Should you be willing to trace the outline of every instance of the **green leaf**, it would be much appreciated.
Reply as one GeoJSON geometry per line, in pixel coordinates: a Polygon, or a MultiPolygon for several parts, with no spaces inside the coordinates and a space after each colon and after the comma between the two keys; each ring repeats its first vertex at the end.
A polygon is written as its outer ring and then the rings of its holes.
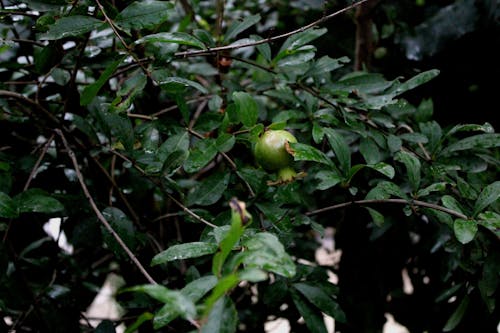
{"type": "Polygon", "coordinates": [[[314,333],[327,333],[327,330],[325,326],[321,312],[316,309],[309,303],[296,291],[292,290],[291,295],[294,303],[301,316],[303,317],[309,332],[314,333]]]}
{"type": "Polygon", "coordinates": [[[299,282],[292,285],[296,289],[310,302],[317,307],[323,312],[332,317],[336,320],[345,324],[346,320],[345,313],[341,310],[339,304],[322,289],[309,283],[299,282]]]}
{"type": "Polygon", "coordinates": [[[292,149],[292,154],[295,161],[312,161],[328,165],[333,166],[332,161],[322,152],[314,147],[306,144],[298,143],[288,143],[292,149]]]}
{"type": "Polygon", "coordinates": [[[128,6],[117,15],[114,21],[114,23],[124,29],[136,29],[151,28],[162,23],[167,20],[167,19],[173,6],[170,2],[156,1],[138,1],[134,2],[128,6]]]}
{"type": "Polygon", "coordinates": [[[278,55],[287,50],[293,50],[297,49],[306,44],[318,38],[327,32],[327,28],[318,28],[320,29],[313,28],[293,35],[289,37],[283,44],[280,50],[278,55]]]}
{"type": "Polygon", "coordinates": [[[153,266],[176,260],[195,258],[214,253],[217,251],[218,246],[212,243],[198,242],[189,242],[191,243],[186,243],[174,245],[170,247],[166,250],[154,256],[151,262],[151,266],[153,266]]]}
{"type": "Polygon", "coordinates": [[[197,142],[193,148],[190,151],[188,159],[184,162],[184,170],[189,173],[193,173],[198,171],[209,163],[217,154],[217,148],[215,144],[215,140],[211,139],[205,139],[197,142]]]}
{"type": "Polygon", "coordinates": [[[41,35],[41,40],[55,40],[70,37],[77,36],[94,30],[103,25],[103,21],[89,16],[74,15],[72,16],[62,17],[53,24],[45,34],[41,35]]]}
{"type": "Polygon", "coordinates": [[[399,95],[407,91],[415,88],[425,83],[426,83],[434,78],[439,74],[439,70],[433,69],[421,73],[411,78],[405,82],[401,84],[396,86],[392,89],[389,92],[395,96],[399,95]]]}
{"type": "Polygon", "coordinates": [[[450,317],[447,321],[443,329],[443,332],[448,332],[454,330],[458,325],[461,321],[468,307],[469,303],[470,300],[468,296],[465,296],[463,300],[460,303],[455,311],[450,317]]]}
{"type": "Polygon", "coordinates": [[[245,126],[250,127],[256,124],[258,117],[258,106],[257,104],[251,95],[245,92],[234,92],[232,96],[234,102],[236,106],[236,111],[239,119],[245,126]]]}
{"type": "Polygon", "coordinates": [[[21,213],[47,213],[47,214],[60,212],[60,211],[64,210],[64,206],[57,200],[53,198],[47,194],[43,191],[38,189],[28,189],[28,190],[17,195],[13,198],[14,202],[14,206],[17,206],[17,210],[21,213]]]}
{"type": "Polygon", "coordinates": [[[327,56],[323,56],[316,61],[309,69],[304,76],[322,76],[328,73],[344,66],[345,64],[350,62],[349,58],[343,57],[337,59],[333,59],[327,56]]]}
{"type": "Polygon", "coordinates": [[[19,215],[14,201],[6,194],[2,192],[0,192],[0,217],[5,218],[15,218],[19,215]]]}
{"type": "Polygon", "coordinates": [[[393,196],[401,198],[406,198],[405,194],[401,190],[398,185],[391,182],[385,181],[381,181],[372,189],[368,193],[365,198],[369,200],[374,199],[387,199],[393,196]]]}
{"type": "Polygon", "coordinates": [[[176,90],[177,87],[191,87],[196,89],[202,93],[204,94],[208,94],[208,90],[198,83],[181,77],[160,77],[156,76],[157,83],[163,87],[165,87],[168,89],[172,89],[176,90]]]}
{"type": "Polygon", "coordinates": [[[154,317],[155,316],[151,313],[149,312],[145,312],[141,314],[132,324],[128,325],[124,333],[132,333],[137,332],[140,326],[144,323],[148,321],[151,321],[154,317]]]}
{"type": "Polygon", "coordinates": [[[165,161],[172,153],[179,151],[183,152],[187,152],[189,148],[189,135],[187,131],[182,131],[182,132],[175,134],[170,137],[159,147],[158,152],[158,156],[161,161],[165,161]]]}
{"type": "Polygon", "coordinates": [[[366,167],[370,168],[386,176],[390,179],[391,179],[395,176],[395,172],[394,167],[388,164],[383,162],[381,162],[371,165],[366,165],[366,167]]]}
{"type": "Polygon", "coordinates": [[[200,333],[232,333],[236,332],[237,328],[238,320],[238,314],[235,306],[232,300],[228,297],[221,297],[215,304],[210,312],[206,321],[202,327],[200,333]]]}
{"type": "Polygon", "coordinates": [[[495,182],[485,187],[479,195],[475,203],[474,208],[474,215],[476,215],[491,204],[497,201],[500,197],[500,181],[495,181],[495,182]]]}
{"type": "Polygon", "coordinates": [[[219,251],[214,255],[212,265],[212,271],[214,275],[221,276],[222,267],[233,248],[240,239],[247,225],[251,223],[252,218],[250,214],[246,211],[245,204],[233,198],[229,203],[231,208],[231,226],[229,231],[220,242],[219,247],[219,251]]]}
{"type": "Polygon", "coordinates": [[[458,141],[448,146],[441,151],[441,154],[445,156],[453,152],[473,149],[476,148],[491,148],[500,146],[500,134],[496,133],[494,134],[488,133],[490,134],[480,134],[465,138],[458,141]]]}
{"type": "Polygon", "coordinates": [[[473,240],[478,230],[478,226],[476,221],[472,220],[456,219],[453,224],[453,228],[456,238],[463,244],[468,243],[473,240]]]}
{"type": "Polygon", "coordinates": [[[215,287],[218,281],[216,277],[212,275],[208,275],[210,276],[205,276],[195,280],[187,284],[181,291],[182,294],[194,302],[198,302],[202,297],[215,287]]]}
{"type": "Polygon", "coordinates": [[[184,45],[192,46],[199,49],[205,49],[204,43],[195,37],[189,34],[182,32],[164,32],[160,33],[148,35],[135,41],[135,44],[150,43],[172,43],[184,45]]]}
{"type": "MultiPolygon", "coordinates": [[[[284,57],[278,61],[278,67],[295,66],[300,65],[304,65],[302,64],[306,63],[315,57],[315,50],[308,50],[310,51],[302,52],[298,52],[288,55],[284,57]]],[[[284,69],[285,72],[288,69],[284,69]]]]}
{"type": "Polygon", "coordinates": [[[219,172],[221,173],[216,173],[203,180],[193,191],[189,193],[188,198],[189,205],[196,204],[204,206],[208,206],[213,204],[217,202],[222,196],[226,190],[229,183],[229,179],[231,174],[230,172],[219,172]]]}
{"type": "Polygon", "coordinates": [[[340,164],[340,169],[347,173],[351,167],[351,158],[350,149],[348,145],[344,139],[343,135],[339,132],[330,128],[324,128],[323,130],[327,138],[329,143],[333,150],[340,164]]]}
{"type": "Polygon", "coordinates": [[[80,105],[85,106],[90,104],[99,91],[109,79],[113,74],[125,58],[124,56],[118,59],[109,65],[102,73],[97,81],[85,87],[81,95],[80,100],[80,105]]]}
{"type": "Polygon", "coordinates": [[[479,220],[478,223],[479,223],[489,229],[495,233],[500,237],[500,214],[490,211],[485,211],[487,212],[480,213],[478,216],[479,220]]]}
{"type": "Polygon", "coordinates": [[[240,281],[241,281],[236,273],[232,273],[222,277],[218,279],[216,286],[213,288],[212,292],[206,299],[204,303],[205,307],[204,312],[206,317],[210,312],[217,301],[235,287],[237,286],[240,281]]]}
{"type": "Polygon", "coordinates": [[[376,210],[369,207],[363,207],[368,211],[371,216],[374,223],[379,227],[380,227],[384,224],[385,220],[384,215],[379,212],[376,210]]]}
{"type": "Polygon", "coordinates": [[[492,125],[486,122],[482,125],[476,124],[462,124],[456,125],[447,132],[446,135],[447,137],[452,135],[458,132],[471,131],[481,131],[487,133],[494,133],[495,131],[492,125]]]}
{"type": "Polygon", "coordinates": [[[402,140],[398,137],[394,135],[390,134],[387,137],[387,144],[390,152],[393,153],[400,151],[402,144],[402,140]]]}
{"type": "Polygon", "coordinates": [[[236,139],[234,135],[227,133],[222,133],[216,140],[216,144],[218,152],[227,152],[231,150],[236,142],[236,139]]]}
{"type": "Polygon", "coordinates": [[[395,155],[395,160],[400,161],[405,164],[407,172],[408,179],[413,191],[417,191],[420,185],[421,175],[421,165],[419,160],[416,156],[411,153],[404,151],[400,151],[395,155]]]}
{"type": "Polygon", "coordinates": [[[462,214],[463,214],[463,211],[458,201],[453,197],[449,195],[444,195],[441,199],[442,202],[445,207],[449,209],[453,210],[462,214]]]}
{"type": "MultiPolygon", "coordinates": [[[[134,227],[132,222],[123,211],[115,207],[108,207],[103,210],[102,214],[106,219],[113,229],[120,237],[127,246],[133,251],[136,247],[140,238],[134,227]]],[[[121,246],[110,232],[106,228],[102,227],[101,230],[105,243],[115,254],[124,258],[128,257],[121,246]]]]}
{"type": "Polygon", "coordinates": [[[247,251],[244,253],[243,262],[247,267],[255,267],[281,275],[290,278],[294,276],[296,272],[296,268],[294,262],[285,250],[283,245],[279,241],[277,237],[270,233],[262,232],[256,234],[247,240],[243,244],[247,251]]]}
{"type": "Polygon", "coordinates": [[[319,180],[320,180],[320,182],[317,187],[320,190],[325,190],[330,188],[342,182],[344,178],[336,172],[335,171],[323,170],[322,170],[317,173],[316,173],[314,177],[319,180]]]}
{"type": "Polygon", "coordinates": [[[228,41],[232,39],[245,30],[256,24],[260,21],[261,17],[258,13],[257,15],[253,15],[247,16],[242,20],[237,20],[232,22],[224,36],[224,41],[228,41]]]}
{"type": "Polygon", "coordinates": [[[372,139],[368,138],[361,138],[359,146],[359,150],[365,160],[367,164],[375,164],[381,161],[382,160],[382,156],[379,149],[377,145],[372,139]]]}
{"type": "Polygon", "coordinates": [[[443,192],[446,188],[447,183],[445,182],[438,182],[440,183],[435,183],[430,185],[425,188],[418,191],[417,193],[417,197],[421,197],[426,196],[433,192],[443,192]]]}
{"type": "Polygon", "coordinates": [[[170,323],[174,319],[180,316],[188,320],[193,320],[196,315],[196,309],[194,303],[180,292],[170,290],[163,286],[150,284],[148,285],[140,285],[125,289],[125,291],[142,292],[159,301],[166,304],[155,314],[153,321],[153,325],[156,330],[170,323]]]}

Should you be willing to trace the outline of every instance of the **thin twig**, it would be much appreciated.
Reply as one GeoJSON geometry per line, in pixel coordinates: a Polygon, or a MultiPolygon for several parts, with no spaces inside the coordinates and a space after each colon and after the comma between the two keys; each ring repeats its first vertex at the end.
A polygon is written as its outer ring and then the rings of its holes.
{"type": "Polygon", "coordinates": [[[353,205],[362,205],[381,204],[392,203],[425,207],[441,211],[462,219],[467,219],[468,217],[461,213],[445,207],[430,203],[418,200],[414,200],[398,199],[395,198],[391,199],[379,199],[357,200],[338,204],[326,207],[304,213],[308,216],[315,215],[329,211],[338,209],[346,207],[353,205]]]}
{"type": "Polygon", "coordinates": [[[257,41],[232,45],[228,45],[224,46],[201,50],[195,50],[175,53],[175,56],[184,57],[205,55],[206,54],[216,53],[222,51],[244,48],[272,42],[281,39],[286,38],[292,35],[302,32],[319,25],[330,19],[343,13],[370,0],[361,0],[331,14],[323,17],[307,25],[297,29],[277,36],[271,37],[257,41]]]}
{"type": "MultiPolygon", "coordinates": [[[[418,142],[417,144],[421,149],[424,154],[426,160],[428,161],[432,160],[432,158],[421,142],[418,142]]],[[[402,124],[398,126],[405,129],[410,133],[414,133],[413,129],[408,125],[406,124],[402,124]]]]}
{"type": "MultiPolygon", "coordinates": [[[[216,226],[195,213],[184,205],[178,200],[168,192],[164,191],[164,193],[186,213],[197,220],[211,227],[215,228],[216,226]]],[[[137,170],[143,175],[147,177],[156,185],[161,187],[161,183],[150,177],[146,174],[145,170],[140,167],[126,156],[112,149],[111,152],[126,161],[132,164],[136,170],[137,170]]]]}
{"type": "Polygon", "coordinates": [[[94,212],[99,220],[112,235],[129,257],[135,264],[148,281],[152,284],[158,284],[149,274],[137,258],[128,247],[121,238],[115,231],[106,219],[97,206],[90,193],[86,185],[82,174],[79,168],[79,165],[74,152],[70,147],[62,131],[56,128],[56,133],[60,136],[67,153],[71,160],[81,187],[86,197],[94,212]]]}
{"type": "Polygon", "coordinates": [[[40,164],[44,157],[48,149],[54,138],[54,134],[52,134],[43,147],[43,148],[38,159],[32,169],[23,189],[23,191],[26,191],[29,187],[32,180],[35,176],[40,165],[40,164]]]}

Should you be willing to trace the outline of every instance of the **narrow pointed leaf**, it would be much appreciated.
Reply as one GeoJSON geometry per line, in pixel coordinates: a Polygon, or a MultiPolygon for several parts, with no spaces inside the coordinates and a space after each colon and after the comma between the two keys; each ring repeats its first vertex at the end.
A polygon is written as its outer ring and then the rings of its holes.
{"type": "Polygon", "coordinates": [[[341,133],[337,131],[330,128],[324,128],[323,130],[327,138],[329,143],[333,150],[340,164],[340,168],[346,173],[348,172],[351,167],[351,156],[349,147],[341,133]]]}
{"type": "Polygon", "coordinates": [[[90,104],[99,91],[109,79],[113,74],[124,59],[124,57],[121,57],[115,61],[108,66],[102,73],[97,81],[88,86],[86,86],[81,95],[80,100],[80,105],[84,106],[90,104]]]}
{"type": "Polygon", "coordinates": [[[237,328],[238,320],[238,314],[235,306],[232,300],[228,297],[222,297],[216,302],[208,316],[207,320],[202,327],[200,333],[232,333],[236,332],[237,328]]]}
{"type": "Polygon", "coordinates": [[[116,16],[114,23],[124,29],[136,29],[151,28],[164,22],[170,14],[170,11],[173,7],[171,3],[162,1],[136,1],[129,5],[116,16]]]}
{"type": "Polygon", "coordinates": [[[74,15],[72,16],[62,17],[53,24],[46,33],[41,36],[41,40],[55,40],[70,37],[77,36],[94,30],[103,25],[103,21],[90,16],[74,15]]]}
{"type": "Polygon", "coordinates": [[[413,190],[413,191],[417,191],[420,185],[421,175],[421,164],[418,158],[414,155],[405,151],[401,151],[396,154],[396,160],[401,161],[405,165],[409,182],[413,190]]]}
{"type": "Polygon", "coordinates": [[[291,293],[293,301],[297,309],[303,318],[310,333],[327,333],[327,330],[325,326],[321,312],[314,308],[313,305],[308,302],[296,291],[291,293]]]}
{"type": "Polygon", "coordinates": [[[141,38],[135,42],[135,44],[150,43],[157,43],[155,42],[164,43],[172,43],[184,45],[192,46],[199,49],[205,49],[204,43],[195,37],[186,33],[180,32],[164,32],[160,33],[144,36],[146,37],[141,38]]]}

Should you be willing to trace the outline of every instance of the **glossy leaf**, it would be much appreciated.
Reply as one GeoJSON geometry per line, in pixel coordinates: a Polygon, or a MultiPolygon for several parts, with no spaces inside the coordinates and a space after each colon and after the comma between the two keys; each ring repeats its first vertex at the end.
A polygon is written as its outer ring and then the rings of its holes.
{"type": "Polygon", "coordinates": [[[370,168],[386,176],[390,179],[394,178],[395,174],[395,172],[394,167],[388,164],[383,162],[381,162],[371,165],[366,165],[366,167],[370,168]]]}
{"type": "Polygon", "coordinates": [[[222,196],[226,190],[228,186],[231,173],[229,172],[222,173],[216,173],[207,178],[196,187],[193,191],[189,193],[188,198],[188,202],[191,204],[195,204],[205,206],[211,205],[218,201],[222,196]]]}
{"type": "Polygon", "coordinates": [[[124,29],[134,29],[151,28],[164,22],[170,14],[170,12],[173,8],[172,4],[168,2],[158,1],[149,1],[134,2],[121,11],[115,18],[114,23],[124,29]]]}
{"type": "Polygon", "coordinates": [[[319,180],[321,182],[316,186],[320,190],[325,190],[330,188],[342,182],[344,178],[336,172],[332,171],[322,170],[315,174],[315,178],[319,180]]]}
{"type": "Polygon", "coordinates": [[[176,260],[195,258],[214,253],[217,251],[217,245],[212,243],[198,242],[191,242],[189,243],[185,243],[174,245],[170,247],[166,250],[154,256],[151,262],[151,266],[157,265],[176,260]]]}
{"type": "Polygon", "coordinates": [[[292,154],[295,161],[312,161],[328,165],[333,165],[332,161],[322,152],[316,148],[305,144],[299,143],[290,143],[290,147],[292,148],[292,154]]]}
{"type": "Polygon", "coordinates": [[[62,211],[64,207],[57,199],[53,198],[44,192],[38,189],[29,189],[17,195],[13,198],[14,202],[14,206],[17,206],[18,213],[48,213],[46,214],[54,213],[62,211]]]}
{"type": "Polygon", "coordinates": [[[257,15],[252,15],[244,17],[242,20],[236,20],[232,22],[229,26],[227,31],[224,36],[224,41],[228,41],[232,39],[242,32],[246,30],[260,21],[261,17],[258,13],[257,15]]]}
{"type": "Polygon", "coordinates": [[[483,189],[479,195],[475,203],[474,208],[474,215],[476,215],[491,204],[497,201],[500,197],[500,181],[497,181],[491,184],[490,184],[483,189]]]}
{"type": "Polygon", "coordinates": [[[302,317],[303,317],[309,332],[314,333],[328,333],[324,323],[322,314],[315,309],[312,304],[308,302],[297,292],[291,292],[292,299],[297,309],[302,317]]]}
{"type": "Polygon", "coordinates": [[[50,26],[49,30],[44,34],[41,37],[42,40],[55,40],[64,38],[77,36],[82,34],[87,33],[98,28],[103,25],[103,21],[90,16],[75,15],[71,16],[63,17],[56,21],[56,23],[50,26]]]}
{"type": "Polygon", "coordinates": [[[446,156],[453,152],[468,150],[476,148],[491,148],[500,146],[500,134],[496,133],[490,133],[488,134],[480,134],[465,138],[458,141],[448,146],[441,151],[441,154],[446,156]]]}
{"type": "Polygon", "coordinates": [[[154,78],[158,81],[157,83],[162,86],[173,87],[179,86],[182,87],[191,87],[199,91],[204,94],[208,93],[207,89],[200,84],[194,81],[185,78],[179,77],[156,77],[154,78]]]}
{"type": "Polygon", "coordinates": [[[385,181],[381,181],[366,195],[365,199],[387,199],[393,196],[401,198],[405,198],[405,195],[397,185],[391,182],[385,181]]]}
{"type": "Polygon", "coordinates": [[[202,333],[212,333],[216,332],[221,333],[232,333],[236,332],[238,321],[238,314],[235,306],[232,300],[228,297],[221,297],[215,304],[210,312],[206,321],[203,325],[200,331],[202,333]]]}
{"type": "Polygon", "coordinates": [[[320,37],[327,32],[327,28],[322,28],[316,29],[309,29],[303,32],[298,33],[291,36],[284,42],[279,52],[280,54],[286,50],[294,50],[320,37]]]}
{"type": "Polygon", "coordinates": [[[442,202],[445,207],[455,211],[463,214],[463,210],[459,202],[453,197],[449,195],[444,195],[441,199],[442,202]]]}
{"type": "Polygon", "coordinates": [[[453,224],[453,228],[456,238],[463,244],[468,243],[473,240],[478,230],[478,226],[476,221],[472,220],[456,219],[453,224]]]}
{"type": "MultiPolygon", "coordinates": [[[[106,219],[113,229],[128,247],[133,251],[137,245],[139,238],[139,233],[137,233],[132,222],[123,211],[115,207],[108,207],[103,210],[102,214],[106,219]]],[[[123,257],[127,256],[124,250],[114,237],[106,228],[102,227],[101,229],[103,238],[108,247],[117,255],[123,257]]]]}
{"type": "Polygon", "coordinates": [[[359,146],[359,150],[365,160],[367,164],[375,164],[381,161],[382,157],[379,149],[377,145],[372,139],[368,138],[361,138],[359,146]]]}
{"type": "Polygon", "coordinates": [[[296,272],[296,267],[288,253],[287,254],[282,244],[281,244],[276,236],[270,233],[261,232],[255,235],[243,243],[247,250],[243,259],[243,263],[249,267],[255,267],[281,275],[290,278],[294,276],[296,272]]]}
{"type": "Polygon", "coordinates": [[[258,106],[257,104],[251,95],[245,92],[234,92],[232,96],[236,106],[236,110],[239,119],[243,125],[249,127],[254,126],[258,119],[258,106]]]}
{"type": "Polygon", "coordinates": [[[313,285],[309,283],[300,282],[298,283],[294,283],[293,287],[299,291],[306,299],[317,307],[323,312],[332,317],[337,321],[345,323],[346,321],[345,313],[341,309],[338,303],[330,296],[323,290],[317,286],[313,285]]]}
{"type": "Polygon", "coordinates": [[[189,34],[182,32],[164,32],[145,36],[135,41],[135,44],[150,43],[172,43],[185,45],[192,46],[199,49],[204,49],[205,47],[204,43],[195,37],[189,34]]]}
{"type": "Polygon", "coordinates": [[[192,281],[185,286],[181,291],[182,294],[190,299],[194,302],[198,302],[201,298],[216,286],[217,282],[217,278],[212,275],[208,275],[192,281]]]}

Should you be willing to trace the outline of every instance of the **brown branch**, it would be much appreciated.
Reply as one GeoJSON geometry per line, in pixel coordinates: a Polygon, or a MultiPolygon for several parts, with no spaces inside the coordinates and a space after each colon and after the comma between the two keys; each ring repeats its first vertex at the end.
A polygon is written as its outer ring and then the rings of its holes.
{"type": "Polygon", "coordinates": [[[393,198],[395,199],[377,199],[357,200],[338,204],[326,207],[304,213],[308,216],[315,215],[329,211],[347,207],[353,205],[361,205],[382,204],[391,203],[425,207],[441,211],[449,214],[456,217],[464,219],[468,218],[467,216],[459,212],[449,209],[445,207],[430,203],[418,200],[413,200],[399,199],[393,198]]]}
{"type": "Polygon", "coordinates": [[[158,284],[149,274],[137,258],[128,247],[121,238],[115,231],[106,219],[97,206],[90,193],[87,187],[83,176],[79,168],[79,165],[74,152],[70,147],[63,133],[60,129],[55,129],[56,133],[60,136],[67,153],[71,160],[81,187],[87,199],[98,219],[111,234],[134,263],[148,281],[149,283],[154,284],[158,284]]]}
{"type": "Polygon", "coordinates": [[[319,25],[332,18],[337,16],[370,0],[362,0],[348,6],[333,13],[323,17],[307,25],[289,32],[276,36],[256,41],[234,45],[229,45],[201,50],[190,51],[180,52],[175,53],[176,56],[182,57],[197,56],[210,54],[219,52],[220,51],[224,51],[242,48],[249,47],[272,42],[281,39],[286,38],[292,35],[302,32],[319,25]]]}
{"type": "Polygon", "coordinates": [[[32,180],[35,176],[40,165],[40,164],[44,157],[48,149],[54,138],[54,134],[52,134],[43,147],[43,148],[38,159],[32,169],[23,189],[23,191],[26,191],[29,187],[32,180]]]}

